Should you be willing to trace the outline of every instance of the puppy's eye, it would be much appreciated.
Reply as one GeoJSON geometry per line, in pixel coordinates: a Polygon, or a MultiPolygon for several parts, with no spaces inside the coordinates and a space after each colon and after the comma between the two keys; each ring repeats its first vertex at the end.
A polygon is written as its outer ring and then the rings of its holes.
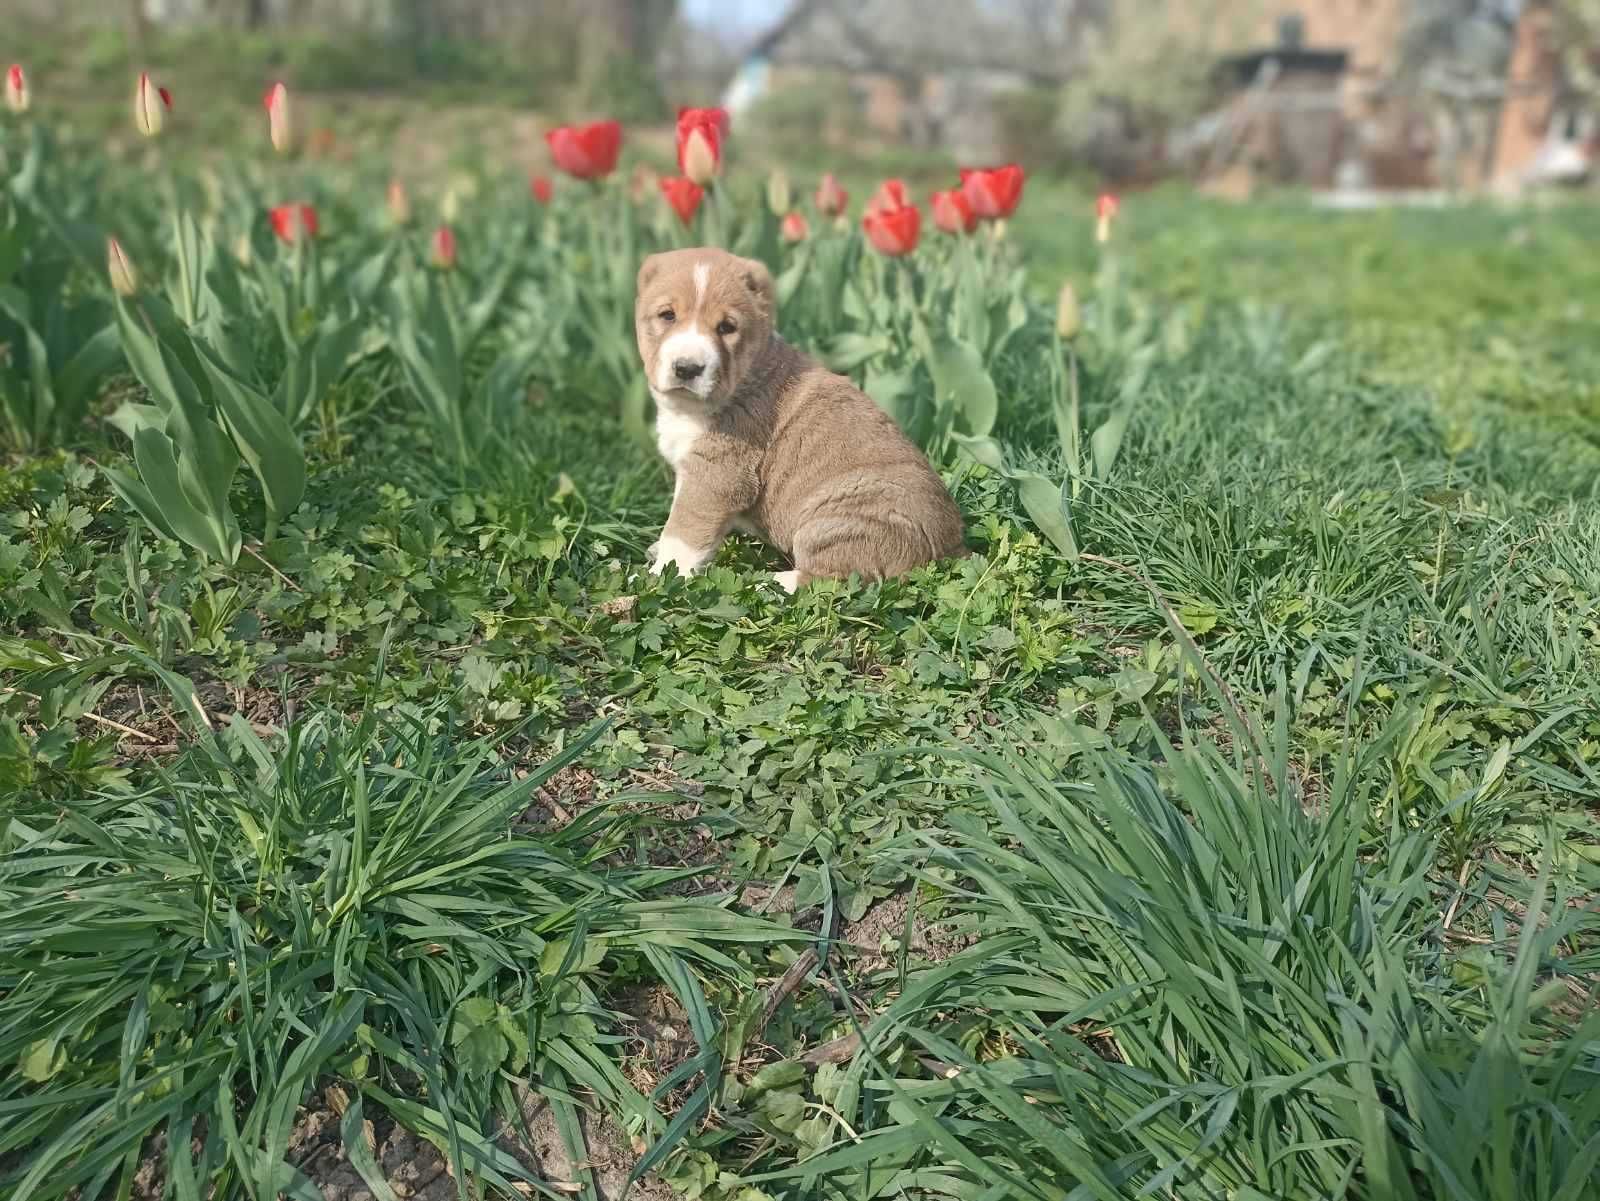
{"type": "Polygon", "coordinates": [[[731,318],[723,318],[716,327],[716,333],[721,336],[729,336],[737,332],[738,326],[731,318]]]}
{"type": "Polygon", "coordinates": [[[671,323],[675,321],[676,314],[673,309],[669,307],[658,311],[657,317],[665,323],[671,323]]]}

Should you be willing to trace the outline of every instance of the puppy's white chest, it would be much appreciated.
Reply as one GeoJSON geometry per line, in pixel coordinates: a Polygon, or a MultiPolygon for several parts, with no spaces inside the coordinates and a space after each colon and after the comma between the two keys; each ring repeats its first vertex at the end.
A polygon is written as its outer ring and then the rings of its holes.
{"type": "Polygon", "coordinates": [[[691,451],[695,443],[706,431],[706,424],[703,419],[662,406],[658,406],[656,422],[657,443],[659,451],[675,472],[679,470],[683,461],[691,451]]]}

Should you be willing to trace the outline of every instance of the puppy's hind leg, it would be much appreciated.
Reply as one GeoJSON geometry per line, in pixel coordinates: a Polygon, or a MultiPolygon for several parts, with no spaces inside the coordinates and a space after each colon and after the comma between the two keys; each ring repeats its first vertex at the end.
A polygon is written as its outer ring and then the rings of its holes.
{"type": "Polygon", "coordinates": [[[818,518],[796,532],[793,548],[795,570],[792,574],[799,586],[818,578],[845,579],[854,574],[865,580],[881,580],[909,569],[901,544],[903,539],[894,528],[865,516],[818,518]]]}

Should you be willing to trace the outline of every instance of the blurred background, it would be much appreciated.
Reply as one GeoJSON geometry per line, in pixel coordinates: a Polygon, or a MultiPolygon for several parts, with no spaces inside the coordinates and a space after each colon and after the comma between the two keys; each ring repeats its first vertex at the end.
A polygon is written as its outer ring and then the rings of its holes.
{"type": "Polygon", "coordinates": [[[1360,204],[1420,191],[1516,192],[1592,186],[1600,134],[1600,0],[612,0],[111,0],[65,7],[56,0],[0,0],[0,13],[31,68],[34,90],[83,129],[134,151],[122,81],[130,69],[160,71],[184,112],[173,138],[201,151],[257,136],[259,88],[284,78],[316,123],[311,152],[339,156],[381,134],[409,168],[482,152],[531,168],[545,162],[542,131],[555,121],[604,116],[628,122],[632,148],[667,159],[675,105],[721,103],[733,110],[742,160],[916,173],[919,164],[1019,160],[1033,170],[1123,187],[1181,178],[1223,197],[1246,198],[1265,188],[1304,188],[1360,204]]]}

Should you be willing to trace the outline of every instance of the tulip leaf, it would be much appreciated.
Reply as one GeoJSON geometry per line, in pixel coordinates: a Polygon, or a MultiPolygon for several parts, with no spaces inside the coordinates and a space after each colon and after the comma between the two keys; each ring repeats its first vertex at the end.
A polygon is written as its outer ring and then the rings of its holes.
{"type": "Polygon", "coordinates": [[[0,289],[0,310],[7,314],[20,325],[26,327],[31,325],[31,305],[28,295],[21,289],[12,285],[2,285],[0,289]]]}
{"type": "Polygon", "coordinates": [[[211,379],[218,408],[239,450],[262,486],[270,523],[274,526],[297,507],[304,494],[306,477],[304,452],[297,438],[282,414],[265,397],[234,377],[202,350],[202,362],[211,379]]]}
{"type": "Polygon", "coordinates": [[[1010,476],[1005,463],[1003,449],[995,439],[988,437],[966,437],[956,434],[956,440],[963,451],[981,465],[1000,474],[1010,476]]]}
{"type": "Polygon", "coordinates": [[[91,392],[106,374],[114,368],[122,356],[117,331],[114,326],[106,325],[99,330],[78,348],[77,352],[56,372],[56,391],[66,404],[73,405],[91,398],[91,392]]]}
{"type": "Polygon", "coordinates": [[[1106,420],[1091,434],[1091,448],[1094,462],[1095,478],[1102,480],[1107,479],[1117,459],[1131,415],[1129,405],[1119,405],[1106,420]]]}
{"type": "Polygon", "coordinates": [[[56,407],[57,400],[49,366],[48,351],[42,338],[30,327],[25,327],[28,363],[32,392],[33,424],[32,437],[35,445],[41,444],[47,436],[56,407]]]}
{"type": "Polygon", "coordinates": [[[125,356],[132,371],[156,401],[164,407],[169,407],[177,403],[177,390],[168,370],[159,341],[149,326],[149,316],[142,310],[133,310],[119,299],[116,306],[118,328],[125,356]]]}
{"type": "Polygon", "coordinates": [[[127,505],[132,508],[158,533],[175,541],[182,541],[171,526],[149,490],[133,475],[120,469],[102,468],[103,473],[114,490],[127,505]]]}
{"type": "Polygon", "coordinates": [[[1078,558],[1079,550],[1072,527],[1069,493],[1070,480],[1059,486],[1037,472],[1007,467],[1002,447],[995,439],[987,437],[971,437],[955,434],[954,439],[963,452],[983,466],[1005,477],[1016,486],[1019,500],[1035,525],[1064,556],[1074,561],[1078,558]]]}
{"type": "Polygon", "coordinates": [[[141,428],[150,427],[165,432],[167,420],[167,410],[159,406],[128,403],[123,403],[108,419],[109,423],[133,440],[141,428]]]}
{"type": "Polygon", "coordinates": [[[998,414],[998,398],[996,389],[979,353],[970,343],[958,338],[942,336],[933,340],[930,350],[929,368],[940,403],[952,402],[965,430],[971,437],[986,437],[992,430],[998,414]]]}
{"type": "Polygon", "coordinates": [[[835,335],[827,341],[824,347],[824,356],[830,369],[840,373],[849,373],[867,361],[889,350],[892,346],[886,336],[847,332],[835,335]]]}
{"type": "Polygon", "coordinates": [[[907,428],[911,417],[907,403],[912,394],[912,380],[906,373],[868,371],[863,389],[869,397],[903,429],[907,428]]]}
{"type": "Polygon", "coordinates": [[[193,478],[193,454],[186,454],[181,463],[176,454],[173,439],[152,427],[140,428],[134,440],[134,453],[141,480],[167,529],[175,536],[214,559],[231,565],[237,558],[241,544],[239,530],[231,512],[226,506],[208,511],[192,502],[193,489],[186,485],[186,474],[193,478]]]}

